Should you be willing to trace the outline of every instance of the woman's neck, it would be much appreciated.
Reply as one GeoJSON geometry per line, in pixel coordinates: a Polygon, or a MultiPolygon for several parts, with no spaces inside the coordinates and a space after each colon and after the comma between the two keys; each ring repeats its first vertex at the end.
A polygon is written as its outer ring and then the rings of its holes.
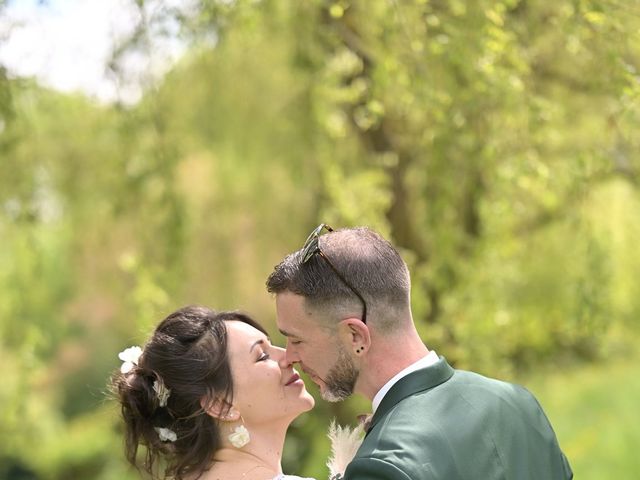
{"type": "Polygon", "coordinates": [[[214,465],[208,473],[202,478],[208,480],[218,479],[241,480],[263,480],[270,479],[282,473],[281,460],[287,426],[263,425],[259,426],[247,426],[250,434],[250,442],[245,446],[239,449],[230,445],[226,438],[229,432],[222,432],[224,440],[222,448],[216,452],[214,465]]]}

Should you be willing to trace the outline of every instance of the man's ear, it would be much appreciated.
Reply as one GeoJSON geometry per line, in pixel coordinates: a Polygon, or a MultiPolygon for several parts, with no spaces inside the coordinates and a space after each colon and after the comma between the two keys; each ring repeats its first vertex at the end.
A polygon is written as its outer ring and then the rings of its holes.
{"type": "Polygon", "coordinates": [[[347,349],[352,351],[354,354],[359,356],[364,354],[369,350],[371,343],[371,338],[368,326],[358,318],[348,318],[341,321],[338,325],[338,334],[342,343],[347,349]]]}
{"type": "Polygon", "coordinates": [[[228,402],[219,398],[215,398],[203,397],[200,402],[202,408],[208,415],[220,421],[225,421],[232,422],[240,419],[240,413],[228,402]]]}

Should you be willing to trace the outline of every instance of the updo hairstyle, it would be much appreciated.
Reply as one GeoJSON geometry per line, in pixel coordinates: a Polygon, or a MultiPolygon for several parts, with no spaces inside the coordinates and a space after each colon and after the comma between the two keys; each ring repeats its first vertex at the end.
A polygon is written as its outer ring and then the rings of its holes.
{"type": "Polygon", "coordinates": [[[230,409],[233,397],[233,386],[227,348],[227,331],[224,321],[236,320],[246,323],[266,334],[265,330],[247,315],[237,312],[216,312],[201,306],[187,306],[172,313],[159,324],[145,346],[136,366],[127,373],[115,372],[111,380],[111,388],[120,404],[125,426],[125,456],[131,464],[157,478],[169,477],[181,480],[188,475],[197,477],[212,466],[214,453],[221,447],[220,430],[216,420],[207,414],[201,404],[201,400],[225,399],[230,409]],[[154,382],[159,382],[171,391],[166,406],[161,406],[157,393],[154,389],[154,382]],[[175,441],[162,440],[158,429],[168,429],[175,433],[175,441]],[[139,463],[138,450],[141,445],[147,448],[144,459],[139,463]]]}

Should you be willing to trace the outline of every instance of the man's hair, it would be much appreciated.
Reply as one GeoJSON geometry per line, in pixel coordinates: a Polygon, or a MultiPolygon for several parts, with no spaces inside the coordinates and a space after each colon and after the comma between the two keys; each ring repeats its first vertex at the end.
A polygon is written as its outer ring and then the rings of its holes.
{"type": "MultiPolygon", "coordinates": [[[[336,230],[318,237],[319,247],[322,252],[345,278],[363,297],[367,305],[367,323],[371,323],[380,330],[390,332],[399,326],[398,321],[410,311],[410,278],[407,266],[393,246],[375,231],[365,227],[336,230]]],[[[316,253],[306,263],[302,263],[302,250],[298,250],[286,257],[273,271],[266,282],[268,292],[276,294],[290,292],[305,297],[307,306],[330,317],[358,312],[362,312],[362,303],[337,275],[322,256],[316,253]]]]}

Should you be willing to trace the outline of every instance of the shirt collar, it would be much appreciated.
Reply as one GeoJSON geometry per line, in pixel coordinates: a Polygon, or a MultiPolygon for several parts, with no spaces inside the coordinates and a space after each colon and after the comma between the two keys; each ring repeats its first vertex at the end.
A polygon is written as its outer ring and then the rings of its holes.
{"type": "Polygon", "coordinates": [[[372,401],[372,409],[374,414],[382,401],[382,400],[386,394],[392,387],[395,384],[402,378],[415,371],[427,367],[436,363],[439,359],[439,358],[435,351],[430,351],[429,354],[410,365],[398,373],[393,377],[377,392],[372,401]]]}

